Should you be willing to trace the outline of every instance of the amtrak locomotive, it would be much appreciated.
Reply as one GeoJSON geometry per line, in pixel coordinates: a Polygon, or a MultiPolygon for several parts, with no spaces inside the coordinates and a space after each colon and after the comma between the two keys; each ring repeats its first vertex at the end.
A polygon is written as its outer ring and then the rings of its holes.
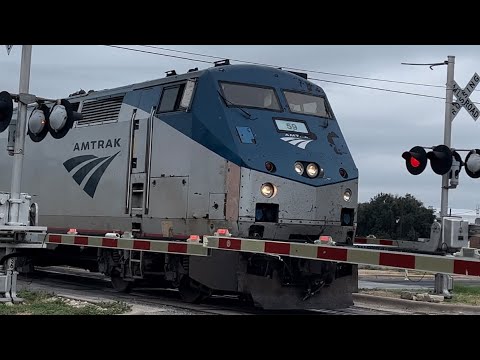
{"type": "MultiPolygon", "coordinates": [[[[108,232],[131,232],[135,238],[185,241],[191,234],[208,235],[219,229],[227,229],[236,237],[306,243],[314,243],[321,236],[329,236],[338,244],[353,244],[357,204],[358,172],[332,109],[323,90],[301,74],[264,66],[232,65],[224,60],[205,70],[192,69],[185,74],[168,73],[165,78],[114,89],[73,94],[67,99],[72,111],[80,114],[69,131],[51,136],[30,118],[22,190],[31,194],[40,206],[39,223],[51,231],[64,233],[74,227],[79,234],[102,235],[108,232]]],[[[212,294],[238,294],[264,308],[275,309],[302,308],[335,308],[352,305],[351,293],[356,287],[356,267],[352,265],[268,255],[212,250],[211,256],[201,257],[86,247],[67,247],[60,245],[39,260],[38,264],[67,264],[85,267],[109,275],[115,287],[124,291],[138,281],[179,289],[185,301],[199,301],[212,294]]],[[[10,187],[10,175],[4,172],[0,176],[0,183],[5,190],[10,187]]],[[[11,158],[3,153],[0,166],[11,166],[11,158]]],[[[6,148],[7,133],[1,135],[6,148]]]]}

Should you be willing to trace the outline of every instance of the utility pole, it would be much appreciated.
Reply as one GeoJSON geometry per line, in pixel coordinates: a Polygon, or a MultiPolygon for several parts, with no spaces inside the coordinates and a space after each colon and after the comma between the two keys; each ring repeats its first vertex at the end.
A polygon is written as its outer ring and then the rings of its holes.
{"type": "Polygon", "coordinates": [[[15,134],[14,159],[12,175],[10,204],[9,221],[7,224],[12,226],[27,225],[19,222],[19,212],[21,200],[20,193],[24,153],[26,127],[27,121],[27,106],[31,99],[31,95],[29,95],[29,88],[31,61],[32,45],[23,45],[22,50],[20,75],[19,90],[19,97],[16,127],[15,134]]]}
{"type": "MultiPolygon", "coordinates": [[[[455,56],[448,56],[447,69],[446,97],[445,104],[444,143],[444,145],[450,148],[451,144],[452,113],[453,101],[454,75],[455,56]]],[[[449,282],[453,281],[450,275],[438,273],[435,276],[435,294],[442,294],[448,298],[452,297],[449,291],[449,282]]],[[[440,215],[442,219],[448,215],[448,202],[449,176],[450,172],[448,172],[442,176],[441,206],[440,215]]]]}

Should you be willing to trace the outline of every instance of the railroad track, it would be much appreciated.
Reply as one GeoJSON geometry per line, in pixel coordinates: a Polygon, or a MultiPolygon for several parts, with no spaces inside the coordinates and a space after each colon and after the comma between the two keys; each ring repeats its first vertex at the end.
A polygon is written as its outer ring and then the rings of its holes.
{"type": "Polygon", "coordinates": [[[262,315],[285,314],[314,315],[380,315],[397,314],[392,311],[382,311],[363,307],[355,306],[346,309],[336,310],[319,309],[311,310],[290,310],[286,311],[264,310],[256,308],[241,301],[235,296],[213,296],[201,304],[194,304],[183,302],[177,290],[153,288],[136,288],[128,294],[116,292],[111,286],[108,278],[103,275],[70,268],[58,267],[50,267],[48,268],[37,268],[33,274],[19,277],[20,283],[29,286],[33,285],[38,290],[49,290],[53,287],[56,293],[63,296],[81,299],[83,294],[119,301],[141,305],[163,307],[173,314],[224,315],[262,315]]]}

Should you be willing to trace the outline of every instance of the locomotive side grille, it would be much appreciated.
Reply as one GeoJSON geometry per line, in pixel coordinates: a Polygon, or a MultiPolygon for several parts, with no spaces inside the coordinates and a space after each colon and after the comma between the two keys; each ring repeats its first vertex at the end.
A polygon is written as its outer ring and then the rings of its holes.
{"type": "Polygon", "coordinates": [[[101,124],[107,122],[114,122],[118,121],[118,117],[123,100],[124,96],[113,97],[105,99],[86,101],[83,104],[81,112],[83,118],[77,122],[77,126],[95,124],[101,124]]]}

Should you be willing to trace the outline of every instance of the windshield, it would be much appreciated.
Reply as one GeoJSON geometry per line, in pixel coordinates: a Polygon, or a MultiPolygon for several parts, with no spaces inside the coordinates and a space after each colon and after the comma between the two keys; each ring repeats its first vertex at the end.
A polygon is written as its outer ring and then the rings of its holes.
{"type": "Polygon", "coordinates": [[[229,105],[236,106],[248,107],[266,109],[279,111],[281,110],[274,89],[270,88],[262,87],[251,85],[228,83],[224,83],[220,83],[225,98],[229,105]]]}
{"type": "Polygon", "coordinates": [[[321,117],[332,118],[330,113],[327,108],[325,98],[318,96],[314,96],[301,93],[294,92],[288,91],[284,91],[285,96],[289,105],[290,111],[296,113],[319,116],[321,117]]]}

